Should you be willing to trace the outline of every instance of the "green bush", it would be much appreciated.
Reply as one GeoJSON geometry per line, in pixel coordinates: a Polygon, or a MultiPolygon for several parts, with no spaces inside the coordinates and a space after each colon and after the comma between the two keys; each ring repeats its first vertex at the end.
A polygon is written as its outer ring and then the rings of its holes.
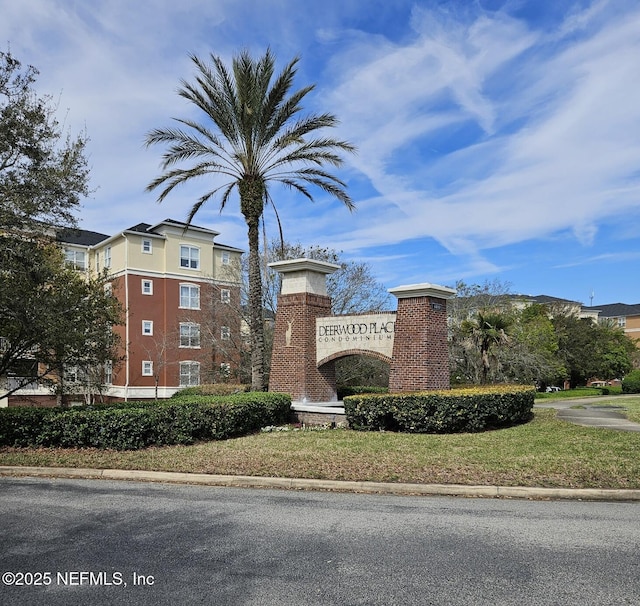
{"type": "Polygon", "coordinates": [[[442,433],[475,432],[518,424],[530,420],[534,402],[535,388],[526,386],[492,386],[487,388],[474,388],[401,394],[348,396],[344,401],[345,412],[350,428],[357,430],[382,430],[415,433],[442,433]]]}
{"type": "Polygon", "coordinates": [[[225,396],[195,396],[159,402],[130,402],[111,405],[86,406],[69,409],[55,408],[0,408],[0,446],[29,447],[35,446],[76,448],[89,447],[123,450],[133,450],[155,445],[191,444],[197,441],[226,439],[255,432],[265,426],[287,423],[290,419],[291,397],[284,394],[254,392],[225,396]]]}
{"type": "Polygon", "coordinates": [[[342,400],[346,397],[354,395],[369,394],[381,394],[388,393],[388,387],[364,386],[349,386],[343,385],[337,387],[337,399],[342,400]]]}
{"type": "Polygon", "coordinates": [[[632,371],[623,379],[622,384],[622,393],[640,393],[640,368],[632,371]]]}
{"type": "Polygon", "coordinates": [[[210,396],[223,396],[246,392],[250,391],[250,385],[219,383],[214,383],[184,388],[176,392],[171,398],[182,398],[186,396],[199,396],[203,395],[210,396]]]}

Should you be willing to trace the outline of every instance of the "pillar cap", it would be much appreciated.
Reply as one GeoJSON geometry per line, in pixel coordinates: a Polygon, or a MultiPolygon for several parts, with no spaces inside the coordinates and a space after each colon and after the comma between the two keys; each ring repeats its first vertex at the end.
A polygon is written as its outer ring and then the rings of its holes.
{"type": "Polygon", "coordinates": [[[451,299],[455,297],[457,292],[455,289],[430,283],[420,283],[422,284],[407,285],[399,286],[388,290],[399,299],[415,297],[431,297],[443,299],[451,299]]]}
{"type": "Polygon", "coordinates": [[[341,268],[341,266],[327,261],[319,261],[315,259],[292,259],[285,261],[274,261],[273,263],[269,263],[269,267],[271,267],[281,274],[287,273],[291,271],[314,271],[323,274],[331,274],[341,268]]]}
{"type": "Polygon", "coordinates": [[[324,296],[328,296],[326,281],[326,275],[332,273],[341,268],[340,266],[332,263],[310,259],[300,258],[300,259],[280,261],[270,263],[269,266],[279,272],[282,276],[282,282],[280,294],[285,295],[301,293],[309,293],[324,296]]]}
{"type": "Polygon", "coordinates": [[[310,271],[325,274],[329,274],[341,269],[341,266],[331,263],[313,259],[301,258],[299,259],[278,261],[267,264],[267,265],[280,273],[296,272],[303,271],[310,271]]]}

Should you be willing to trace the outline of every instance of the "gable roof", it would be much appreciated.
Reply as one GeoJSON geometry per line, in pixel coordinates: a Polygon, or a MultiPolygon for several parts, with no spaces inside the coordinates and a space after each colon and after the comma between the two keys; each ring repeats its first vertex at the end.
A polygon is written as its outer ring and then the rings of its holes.
{"type": "Polygon", "coordinates": [[[80,229],[64,229],[56,233],[56,239],[58,242],[80,246],[92,246],[109,238],[111,236],[97,232],[80,229]]]}
{"type": "Polygon", "coordinates": [[[614,303],[614,304],[601,305],[601,306],[585,308],[589,310],[600,311],[599,316],[607,318],[617,317],[640,316],[640,304],[633,304],[614,303]]]}
{"type": "Polygon", "coordinates": [[[537,296],[525,295],[520,294],[518,295],[506,295],[509,299],[524,300],[529,301],[534,303],[543,304],[550,304],[575,305],[582,306],[581,302],[574,301],[547,295],[535,295],[537,296]]]}
{"type": "Polygon", "coordinates": [[[164,225],[175,227],[179,227],[185,230],[191,230],[203,232],[207,234],[210,234],[214,237],[220,234],[218,233],[220,232],[192,224],[187,223],[171,219],[166,219],[153,226],[150,226],[147,231],[154,232],[164,225]]]}
{"type": "Polygon", "coordinates": [[[151,227],[151,225],[147,223],[140,223],[136,225],[131,227],[124,231],[130,231],[139,232],[143,233],[148,232],[151,227]]]}

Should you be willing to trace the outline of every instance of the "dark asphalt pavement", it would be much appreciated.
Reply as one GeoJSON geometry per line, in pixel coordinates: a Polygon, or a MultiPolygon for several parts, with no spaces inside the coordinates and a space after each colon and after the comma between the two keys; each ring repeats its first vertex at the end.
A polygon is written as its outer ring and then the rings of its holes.
{"type": "Polygon", "coordinates": [[[640,588],[640,503],[602,503],[366,495],[225,488],[92,480],[0,478],[0,574],[0,604],[39,606],[85,606],[195,604],[239,606],[448,605],[535,606],[575,604],[599,606],[639,604],[640,588]]]}

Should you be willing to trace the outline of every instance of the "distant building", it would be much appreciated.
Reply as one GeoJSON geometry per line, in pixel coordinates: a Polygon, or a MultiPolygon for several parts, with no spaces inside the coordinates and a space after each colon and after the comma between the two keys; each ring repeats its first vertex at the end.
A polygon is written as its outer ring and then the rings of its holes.
{"type": "Polygon", "coordinates": [[[615,303],[593,307],[584,308],[597,314],[598,319],[608,319],[614,322],[618,327],[622,328],[627,335],[636,341],[640,341],[640,304],[631,304],[615,303]]]}
{"type": "MultiPolygon", "coordinates": [[[[241,276],[240,264],[241,250],[215,241],[219,233],[209,229],[167,219],[155,225],[141,223],[112,236],[85,230],[67,230],[59,233],[57,239],[64,250],[67,263],[76,269],[91,274],[107,271],[111,293],[120,300],[125,310],[124,325],[113,328],[121,339],[121,361],[104,369],[102,395],[109,400],[126,400],[170,397],[178,388],[234,378],[238,371],[242,339],[241,334],[240,294],[241,276]]],[[[49,390],[37,385],[31,385],[10,398],[9,405],[46,400],[49,390]]]]}
{"type": "Polygon", "coordinates": [[[526,295],[506,295],[515,307],[521,309],[533,304],[545,305],[549,310],[551,315],[555,313],[560,313],[576,316],[580,318],[589,318],[595,321],[599,318],[596,311],[583,306],[580,302],[559,298],[547,295],[538,295],[534,296],[526,295]]]}

